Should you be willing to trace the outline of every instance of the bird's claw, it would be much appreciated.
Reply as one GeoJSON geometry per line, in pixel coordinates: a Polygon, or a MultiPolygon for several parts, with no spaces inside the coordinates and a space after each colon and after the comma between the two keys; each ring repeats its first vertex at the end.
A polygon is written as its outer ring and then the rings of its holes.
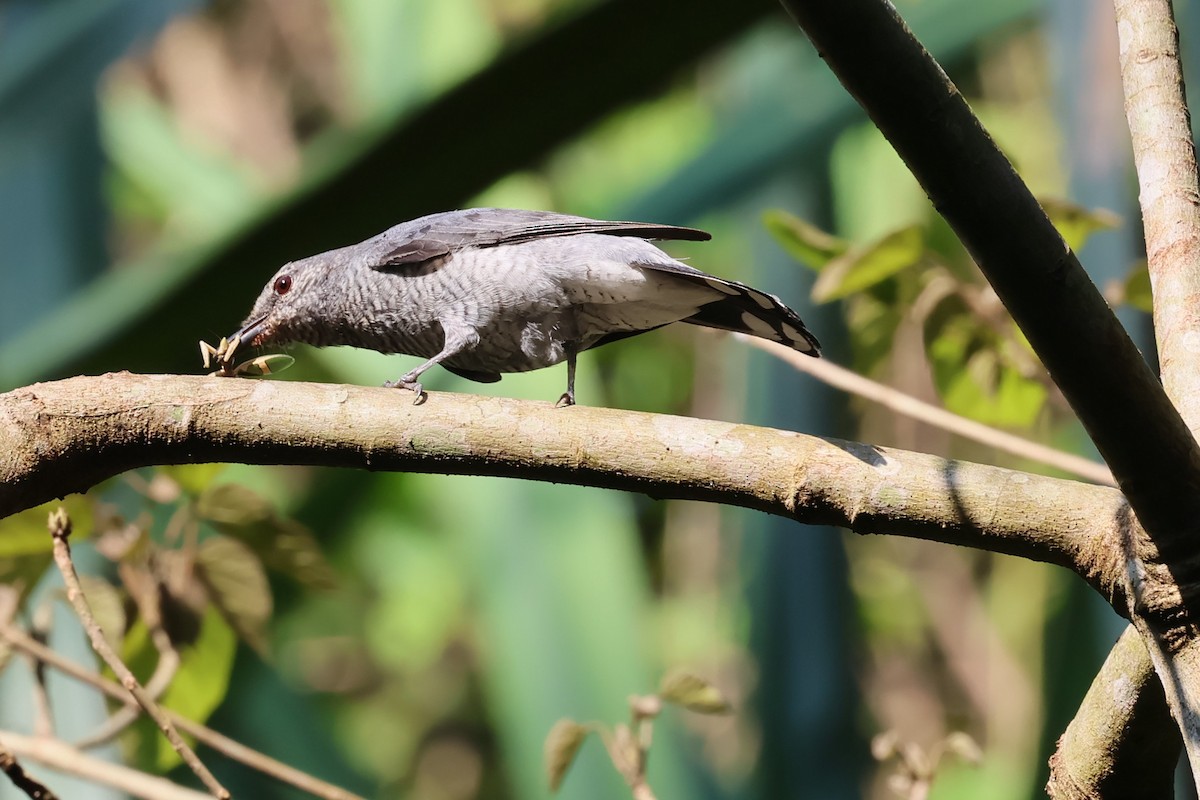
{"type": "Polygon", "coordinates": [[[416,394],[413,405],[419,405],[424,403],[428,396],[423,388],[421,383],[407,376],[405,376],[395,381],[387,381],[382,385],[386,388],[408,389],[416,394]]]}

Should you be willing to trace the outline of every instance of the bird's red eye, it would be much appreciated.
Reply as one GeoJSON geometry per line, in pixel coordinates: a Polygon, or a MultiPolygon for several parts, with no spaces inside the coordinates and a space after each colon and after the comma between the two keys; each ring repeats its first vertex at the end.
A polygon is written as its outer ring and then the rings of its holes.
{"type": "Polygon", "coordinates": [[[282,275],[276,279],[273,286],[274,292],[278,295],[282,295],[287,294],[292,287],[292,278],[288,275],[282,275]]]}

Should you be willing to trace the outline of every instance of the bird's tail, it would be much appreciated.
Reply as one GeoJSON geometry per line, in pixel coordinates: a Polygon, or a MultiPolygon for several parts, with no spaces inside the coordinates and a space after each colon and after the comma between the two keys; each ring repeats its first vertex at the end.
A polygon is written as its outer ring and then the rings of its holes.
{"type": "Polygon", "coordinates": [[[737,282],[706,276],[708,285],[723,292],[728,296],[701,307],[697,313],[682,321],[689,323],[724,330],[743,333],[779,343],[811,356],[820,357],[820,344],[814,334],[809,331],[799,316],[777,297],[737,282]]]}

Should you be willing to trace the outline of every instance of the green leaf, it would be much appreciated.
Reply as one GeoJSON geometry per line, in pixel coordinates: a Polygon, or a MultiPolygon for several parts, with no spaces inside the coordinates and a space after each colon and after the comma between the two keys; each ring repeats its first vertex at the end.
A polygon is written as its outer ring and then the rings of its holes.
{"type": "Polygon", "coordinates": [[[895,231],[862,248],[854,248],[828,263],[821,272],[812,290],[813,299],[818,302],[828,302],[858,293],[920,262],[925,254],[924,230],[922,226],[913,225],[895,231]]]}
{"type": "Polygon", "coordinates": [[[221,463],[207,463],[203,464],[176,465],[158,467],[157,471],[165,475],[177,483],[184,492],[193,497],[198,497],[210,488],[217,476],[225,469],[226,465],[221,463]]]}
{"type": "Polygon", "coordinates": [[[1153,313],[1153,298],[1147,263],[1143,260],[1134,266],[1126,278],[1123,289],[1124,302],[1137,309],[1147,313],[1153,313]]]}
{"type": "Polygon", "coordinates": [[[209,537],[202,541],[196,551],[197,575],[208,589],[213,602],[240,637],[262,655],[266,654],[268,646],[265,628],[273,609],[271,590],[260,559],[248,546],[233,538],[218,535],[209,537]]]}
{"type": "Polygon", "coordinates": [[[951,411],[987,424],[1008,427],[1026,427],[1032,424],[1045,405],[1048,391],[1040,382],[1024,377],[1001,357],[994,343],[983,337],[967,314],[962,314],[948,321],[930,342],[928,348],[935,383],[946,407],[951,411]]]}
{"type": "Polygon", "coordinates": [[[0,558],[51,552],[52,542],[47,523],[50,513],[60,507],[65,508],[71,520],[73,529],[72,539],[77,540],[91,536],[93,524],[92,502],[82,495],[72,495],[63,500],[55,500],[18,513],[0,520],[0,558]]]}
{"type": "Polygon", "coordinates": [[[312,589],[328,589],[337,585],[336,576],[311,532],[298,522],[280,517],[269,501],[252,491],[236,484],[223,484],[209,488],[197,499],[196,512],[199,518],[209,522],[221,532],[246,544],[259,556],[267,568],[282,573],[312,589]]]}
{"type": "Polygon", "coordinates": [[[48,527],[48,514],[60,507],[65,508],[72,522],[74,541],[91,536],[94,518],[92,502],[83,495],[73,495],[61,501],[56,500],[12,515],[0,521],[0,584],[18,589],[19,602],[23,602],[51,564],[52,539],[48,527]]]}
{"type": "Polygon", "coordinates": [[[1102,209],[1089,209],[1066,200],[1057,198],[1041,198],[1040,202],[1047,215],[1069,247],[1076,252],[1084,246],[1091,235],[1098,231],[1116,228],[1121,224],[1121,218],[1113,212],[1102,209]]]}
{"type": "Polygon", "coordinates": [[[772,210],[764,213],[763,220],[767,229],[784,249],[797,260],[815,270],[821,270],[832,260],[846,252],[850,246],[848,242],[824,231],[797,217],[781,210],[772,210]]]}
{"type": "Polygon", "coordinates": [[[568,719],[561,719],[553,727],[547,736],[544,747],[545,765],[547,781],[552,792],[558,791],[580,748],[590,731],[588,727],[568,719]]]}
{"type": "MultiPolygon", "coordinates": [[[[236,652],[237,638],[233,630],[215,607],[210,605],[198,620],[197,636],[190,645],[179,647],[180,665],[169,687],[161,699],[162,705],[194,721],[204,722],[223,700],[227,692],[236,652]]],[[[132,727],[128,743],[132,745],[134,762],[140,767],[161,774],[179,765],[180,759],[150,719],[144,716],[132,727]]],[[[123,651],[127,665],[143,680],[151,674],[158,656],[143,622],[137,621],[127,633],[123,651]]]]}
{"type": "Polygon", "coordinates": [[[728,701],[716,687],[704,679],[687,672],[678,671],[665,676],[660,685],[659,694],[662,700],[698,713],[707,714],[726,714],[732,710],[728,701]]]}

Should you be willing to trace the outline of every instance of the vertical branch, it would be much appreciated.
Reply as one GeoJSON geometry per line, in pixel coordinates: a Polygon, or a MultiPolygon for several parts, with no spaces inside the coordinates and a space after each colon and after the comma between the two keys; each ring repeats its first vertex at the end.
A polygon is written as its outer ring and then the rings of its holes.
{"type": "Polygon", "coordinates": [[[1200,371],[1197,367],[1200,330],[1200,186],[1178,50],[1178,36],[1169,0],[1115,0],[1121,69],[1126,109],[1138,179],[1148,262],[1154,300],[1154,321],[1163,385],[1193,432],[1200,431],[1200,371]]]}
{"type": "MultiPolygon", "coordinates": [[[[1200,429],[1200,291],[1200,185],[1178,47],[1178,36],[1170,0],[1114,0],[1125,106],[1138,180],[1149,273],[1153,289],[1155,330],[1163,385],[1194,436],[1200,429]]],[[[1181,729],[1195,778],[1200,780],[1200,696],[1187,674],[1180,675],[1176,655],[1162,652],[1154,635],[1145,638],[1150,651],[1139,664],[1129,665],[1135,675],[1148,670],[1147,660],[1153,663],[1166,690],[1166,699],[1181,729]]],[[[1155,690],[1143,682],[1138,701],[1149,703],[1142,695],[1155,690]]],[[[1193,639],[1183,647],[1193,651],[1199,646],[1193,639]]],[[[1144,624],[1137,624],[1144,635],[1149,632],[1144,624]]]]}

